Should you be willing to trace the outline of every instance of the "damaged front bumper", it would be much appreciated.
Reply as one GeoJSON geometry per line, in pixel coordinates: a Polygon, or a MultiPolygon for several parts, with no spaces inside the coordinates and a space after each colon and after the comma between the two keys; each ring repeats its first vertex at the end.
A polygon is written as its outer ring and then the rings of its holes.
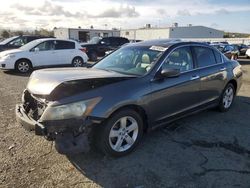
{"type": "Polygon", "coordinates": [[[16,119],[19,125],[20,125],[25,129],[28,131],[35,131],[35,134],[38,135],[42,136],[46,136],[46,130],[44,126],[40,123],[29,117],[26,113],[22,105],[16,105],[16,109],[15,111],[16,115],[16,119]]]}
{"type": "Polygon", "coordinates": [[[58,152],[62,154],[70,154],[75,153],[86,152],[90,150],[89,143],[89,136],[93,126],[97,124],[101,123],[101,119],[89,118],[76,119],[58,120],[44,122],[40,122],[33,119],[27,114],[22,104],[16,106],[16,119],[19,125],[28,131],[34,131],[36,135],[45,136],[48,140],[55,141],[55,146],[58,152]]]}

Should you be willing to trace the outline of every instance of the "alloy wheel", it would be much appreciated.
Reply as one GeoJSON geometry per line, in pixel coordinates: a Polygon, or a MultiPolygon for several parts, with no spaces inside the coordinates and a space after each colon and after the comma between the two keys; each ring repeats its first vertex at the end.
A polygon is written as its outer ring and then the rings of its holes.
{"type": "Polygon", "coordinates": [[[73,62],[73,66],[76,67],[82,67],[83,65],[82,60],[79,58],[75,58],[73,62]]]}
{"type": "Polygon", "coordinates": [[[119,119],[119,120],[115,122],[110,131],[109,136],[109,142],[110,146],[114,151],[118,152],[122,152],[126,151],[131,148],[137,139],[138,137],[138,129],[139,131],[138,123],[133,117],[129,116],[126,116],[119,119]]]}
{"type": "Polygon", "coordinates": [[[234,95],[234,89],[232,87],[228,87],[225,91],[223,99],[223,104],[225,109],[229,108],[231,105],[233,101],[234,95]]]}
{"type": "Polygon", "coordinates": [[[17,66],[18,70],[19,71],[23,73],[25,73],[29,71],[30,70],[30,66],[28,62],[23,61],[17,64],[19,65],[17,66]]]}

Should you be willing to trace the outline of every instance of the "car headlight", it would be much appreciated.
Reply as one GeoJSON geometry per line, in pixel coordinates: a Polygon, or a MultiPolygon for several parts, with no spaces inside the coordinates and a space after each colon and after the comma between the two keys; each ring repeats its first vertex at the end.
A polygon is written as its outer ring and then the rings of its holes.
{"type": "Polygon", "coordinates": [[[7,54],[3,56],[2,55],[2,59],[10,59],[15,57],[15,54],[7,54]]]}
{"type": "Polygon", "coordinates": [[[96,97],[98,98],[95,98],[88,100],[77,102],[64,105],[56,106],[48,106],[45,110],[41,118],[40,119],[41,121],[54,120],[61,120],[65,119],[78,118],[82,117],[87,116],[91,113],[94,107],[101,101],[101,97],[96,97]]]}

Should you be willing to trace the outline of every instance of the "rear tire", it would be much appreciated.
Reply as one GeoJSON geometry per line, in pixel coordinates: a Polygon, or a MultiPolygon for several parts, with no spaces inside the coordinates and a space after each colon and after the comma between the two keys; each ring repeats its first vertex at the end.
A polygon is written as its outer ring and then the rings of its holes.
{"type": "Polygon", "coordinates": [[[15,65],[15,70],[20,73],[27,73],[31,71],[32,69],[32,63],[30,61],[23,59],[25,60],[18,60],[15,65]]]}
{"type": "Polygon", "coordinates": [[[236,89],[233,84],[229,83],[225,88],[222,93],[218,108],[220,110],[218,111],[224,112],[228,111],[232,105],[234,100],[235,96],[236,89]]]}
{"type": "Polygon", "coordinates": [[[104,124],[100,125],[96,142],[97,146],[104,154],[115,157],[120,157],[128,154],[134,150],[135,148],[139,143],[142,137],[143,133],[143,121],[141,117],[138,113],[133,110],[129,109],[125,109],[125,110],[120,111],[111,116],[104,124]]]}
{"type": "Polygon", "coordinates": [[[84,63],[83,59],[80,57],[75,57],[72,61],[72,66],[75,67],[83,67],[84,63]]]}

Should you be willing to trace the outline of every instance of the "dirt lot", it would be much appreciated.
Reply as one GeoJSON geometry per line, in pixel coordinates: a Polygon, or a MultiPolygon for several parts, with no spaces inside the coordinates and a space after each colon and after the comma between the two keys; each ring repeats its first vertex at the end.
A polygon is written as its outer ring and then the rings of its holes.
{"type": "Polygon", "coordinates": [[[28,77],[17,75],[10,72],[0,72],[0,187],[109,187],[135,187],[139,188],[154,187],[241,187],[250,187],[250,61],[241,61],[244,71],[244,83],[232,109],[226,113],[220,113],[214,110],[209,110],[178,121],[167,128],[162,128],[146,135],[137,150],[128,156],[119,159],[107,158],[98,153],[93,152],[66,157],[57,153],[51,143],[40,137],[35,136],[31,133],[25,131],[16,124],[14,112],[15,104],[21,101],[21,93],[27,83],[28,77]]]}

